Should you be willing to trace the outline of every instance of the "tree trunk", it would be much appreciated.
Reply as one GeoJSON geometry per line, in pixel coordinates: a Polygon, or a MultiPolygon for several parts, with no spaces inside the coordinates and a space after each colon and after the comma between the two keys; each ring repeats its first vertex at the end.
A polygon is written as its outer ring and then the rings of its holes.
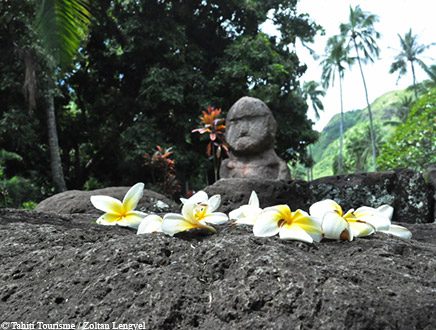
{"type": "Polygon", "coordinates": [[[52,177],[53,182],[57,191],[61,192],[66,190],[66,185],[65,183],[60,154],[60,149],[58,140],[58,136],[56,126],[55,112],[54,103],[54,97],[51,92],[49,94],[46,107],[47,122],[48,136],[48,140],[50,155],[50,162],[52,177]]]}
{"type": "Polygon", "coordinates": [[[415,102],[418,98],[416,83],[415,69],[414,68],[413,61],[410,61],[412,73],[413,81],[413,85],[415,97],[415,102]]]}
{"type": "Polygon", "coordinates": [[[313,164],[312,149],[310,145],[308,147],[310,159],[311,159],[311,165],[309,169],[309,181],[313,181],[313,164]]]}
{"type": "Polygon", "coordinates": [[[344,170],[343,169],[343,147],[344,127],[344,121],[343,102],[342,81],[341,73],[339,70],[339,77],[340,97],[340,111],[341,109],[340,118],[340,142],[338,162],[338,172],[339,174],[343,174],[344,170]]]}
{"type": "Polygon", "coordinates": [[[371,108],[369,101],[366,83],[364,75],[360,58],[357,45],[355,40],[353,38],[354,45],[356,52],[358,62],[360,71],[361,74],[364,87],[365,95],[367,106],[369,116],[370,126],[371,145],[372,149],[372,158],[373,168],[375,172],[377,170],[376,159],[377,154],[376,153],[376,140],[374,127],[373,122],[373,118],[371,108]]]}

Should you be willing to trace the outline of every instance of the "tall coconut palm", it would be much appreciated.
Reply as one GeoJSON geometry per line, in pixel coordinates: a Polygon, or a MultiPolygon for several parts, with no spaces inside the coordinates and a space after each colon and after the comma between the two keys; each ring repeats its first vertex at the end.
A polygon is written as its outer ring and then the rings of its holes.
{"type": "MultiPolygon", "coordinates": [[[[318,120],[320,117],[319,112],[324,110],[324,106],[320,98],[325,96],[325,90],[319,88],[320,86],[318,82],[313,81],[304,82],[302,89],[302,94],[304,99],[308,102],[310,101],[316,117],[318,120]]],[[[311,160],[311,164],[308,173],[308,179],[309,181],[313,180],[313,167],[312,154],[311,145],[308,145],[308,150],[309,156],[311,160]]]]}
{"type": "Polygon", "coordinates": [[[376,140],[372,113],[368,95],[368,91],[362,65],[361,63],[374,62],[374,58],[378,58],[379,54],[379,49],[376,42],[376,39],[380,38],[380,34],[375,30],[374,25],[378,20],[378,17],[368,12],[363,11],[358,5],[353,9],[350,5],[349,22],[344,24],[340,24],[341,35],[351,43],[353,47],[347,47],[348,51],[354,51],[359,67],[363,83],[369,118],[370,124],[372,155],[372,164],[375,171],[376,169],[376,140]]]}
{"type": "MultiPolygon", "coordinates": [[[[88,26],[90,21],[90,15],[88,7],[88,0],[43,0],[37,3],[37,13],[35,24],[38,38],[41,40],[45,53],[49,59],[48,64],[52,71],[49,76],[57,75],[57,78],[62,78],[63,73],[67,71],[73,60],[78,50],[80,43],[86,35],[88,26]]],[[[58,191],[62,191],[66,190],[66,186],[62,166],[56,123],[55,106],[54,99],[56,87],[54,79],[50,84],[49,89],[45,94],[45,107],[47,122],[48,141],[50,154],[50,161],[53,183],[58,191]]],[[[35,60],[30,52],[26,52],[24,57],[26,69],[25,87],[28,98],[31,103],[33,101],[36,88],[35,69],[35,60]]]]}
{"type": "Polygon", "coordinates": [[[335,77],[338,74],[339,81],[340,103],[340,145],[338,159],[338,169],[340,174],[342,174],[344,170],[343,161],[343,150],[344,120],[343,97],[343,93],[342,84],[345,71],[347,65],[351,65],[353,61],[348,55],[344,39],[340,36],[334,36],[328,39],[324,58],[321,62],[322,68],[322,74],[321,78],[323,87],[327,89],[330,85],[334,85],[335,77]]]}
{"type": "Polygon", "coordinates": [[[320,98],[325,96],[325,92],[324,90],[319,88],[320,86],[318,82],[312,81],[307,81],[309,82],[304,82],[302,89],[302,93],[303,97],[306,101],[310,101],[313,109],[315,113],[316,118],[319,119],[320,115],[319,116],[319,111],[323,111],[324,107],[322,102],[320,98]]]}
{"type": "Polygon", "coordinates": [[[428,69],[427,67],[420,57],[420,55],[431,45],[422,45],[418,43],[418,36],[413,34],[411,29],[405,33],[404,37],[398,34],[400,40],[401,50],[395,58],[395,61],[391,65],[389,73],[393,73],[398,72],[398,80],[407,73],[407,66],[409,62],[412,74],[413,83],[415,98],[416,100],[418,97],[417,88],[416,84],[415,65],[417,62],[426,72],[428,69]]]}

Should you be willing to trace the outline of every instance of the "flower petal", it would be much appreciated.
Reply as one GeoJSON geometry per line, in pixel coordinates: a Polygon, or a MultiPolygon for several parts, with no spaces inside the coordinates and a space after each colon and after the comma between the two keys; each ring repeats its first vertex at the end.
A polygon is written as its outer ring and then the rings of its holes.
{"type": "Polygon", "coordinates": [[[249,199],[248,205],[249,205],[256,208],[260,208],[260,205],[258,197],[255,191],[252,191],[252,192],[249,199]]]}
{"type": "Polygon", "coordinates": [[[142,220],[138,228],[137,234],[139,235],[142,234],[146,234],[156,232],[162,232],[162,224],[163,220],[160,216],[156,215],[149,215],[142,220]]]}
{"type": "Polygon", "coordinates": [[[124,211],[122,203],[119,200],[109,196],[100,195],[90,196],[91,203],[92,203],[94,207],[104,212],[114,214],[122,214],[124,211]]]}
{"type": "Polygon", "coordinates": [[[326,199],[315,203],[310,206],[309,211],[309,212],[312,217],[316,217],[322,219],[325,213],[332,211],[336,211],[341,217],[343,215],[343,211],[339,204],[338,204],[334,201],[330,199],[326,199]]]}
{"type": "Polygon", "coordinates": [[[353,239],[352,233],[351,233],[348,222],[343,218],[336,212],[331,211],[325,214],[322,223],[322,230],[325,238],[330,239],[336,239],[347,240],[352,241],[353,239]]]}
{"type": "Polygon", "coordinates": [[[281,213],[279,208],[271,207],[264,210],[258,217],[253,227],[253,232],[255,236],[260,237],[268,237],[276,235],[280,231],[279,225],[279,221],[283,219],[282,213],[281,213]]]}
{"type": "Polygon", "coordinates": [[[117,225],[117,223],[121,218],[121,216],[116,214],[109,213],[105,213],[96,220],[97,224],[104,225],[113,225],[111,226],[117,225]]]}
{"type": "Polygon", "coordinates": [[[197,223],[198,222],[195,218],[195,210],[197,206],[197,204],[194,204],[190,202],[188,202],[182,206],[182,215],[185,220],[193,223],[197,223]]]}
{"type": "Polygon", "coordinates": [[[218,209],[221,203],[221,196],[219,195],[214,195],[207,201],[208,207],[208,213],[211,213],[218,209]]]}
{"type": "Polygon", "coordinates": [[[350,230],[353,237],[363,237],[368,236],[374,233],[375,231],[374,227],[367,223],[358,221],[348,221],[350,230]]]}
{"type": "Polygon", "coordinates": [[[133,228],[137,229],[142,221],[146,215],[145,213],[134,211],[132,211],[128,213],[122,218],[116,224],[120,226],[133,228]]]}
{"type": "Polygon", "coordinates": [[[292,224],[298,225],[301,228],[308,234],[312,237],[313,240],[318,242],[321,240],[322,236],[322,232],[321,225],[317,219],[313,218],[307,213],[306,212],[299,209],[296,210],[296,211],[292,213],[292,224]]]}
{"type": "Polygon", "coordinates": [[[137,183],[129,189],[124,198],[122,203],[126,212],[132,211],[136,208],[139,201],[143,195],[144,185],[144,183],[137,183]]]}
{"type": "Polygon", "coordinates": [[[163,232],[168,235],[172,236],[177,233],[185,231],[196,228],[194,224],[190,222],[185,220],[185,219],[182,215],[170,213],[171,214],[166,214],[163,219],[162,226],[162,232],[163,232]]]}
{"type": "Polygon", "coordinates": [[[309,243],[313,243],[313,238],[304,230],[299,226],[295,224],[285,224],[280,228],[279,235],[281,239],[297,240],[309,243]]]}
{"type": "Polygon", "coordinates": [[[207,223],[218,225],[226,223],[229,219],[227,215],[223,213],[219,212],[215,212],[208,214],[201,220],[207,223]]]}
{"type": "Polygon", "coordinates": [[[412,233],[406,228],[402,226],[396,225],[391,225],[388,230],[383,230],[379,231],[381,232],[399,237],[405,239],[409,239],[412,237],[412,233]]]}
{"type": "Polygon", "coordinates": [[[162,223],[162,231],[166,234],[172,236],[177,233],[186,231],[194,229],[205,229],[211,232],[217,232],[214,228],[205,224],[199,223],[201,222],[194,223],[186,220],[182,215],[178,214],[172,213],[165,215],[162,223]]]}
{"type": "Polygon", "coordinates": [[[248,205],[244,205],[239,208],[238,209],[231,212],[229,214],[230,219],[236,220],[235,223],[238,224],[254,225],[255,222],[258,216],[262,213],[262,209],[254,206],[248,205]]]}
{"type": "Polygon", "coordinates": [[[376,231],[383,230],[387,230],[391,224],[391,223],[390,219],[376,209],[369,207],[364,206],[357,209],[353,212],[353,213],[356,219],[359,220],[363,221],[373,226],[376,230],[376,231]]]}
{"type": "Polygon", "coordinates": [[[208,196],[206,192],[202,191],[199,191],[196,193],[188,199],[182,198],[180,198],[181,202],[184,204],[188,203],[187,202],[195,204],[203,203],[208,201],[208,196]]]}
{"type": "Polygon", "coordinates": [[[394,209],[392,206],[385,204],[386,205],[382,205],[376,209],[379,212],[384,216],[388,218],[390,220],[392,220],[394,209]]]}
{"type": "Polygon", "coordinates": [[[237,220],[242,217],[243,217],[243,208],[245,205],[242,206],[230,212],[229,213],[229,219],[233,220],[237,220]]]}

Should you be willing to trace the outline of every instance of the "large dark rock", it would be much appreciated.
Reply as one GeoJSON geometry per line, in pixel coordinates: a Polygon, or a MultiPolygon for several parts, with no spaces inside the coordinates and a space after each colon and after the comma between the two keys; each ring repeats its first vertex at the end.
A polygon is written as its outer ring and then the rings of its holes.
{"type": "MultiPolygon", "coordinates": [[[[101,214],[102,212],[98,210],[91,204],[90,199],[91,195],[104,195],[113,197],[122,200],[130,187],[110,187],[101,189],[89,191],[72,190],[56,194],[44,200],[37,205],[36,210],[42,212],[53,212],[63,214],[85,213],[90,214],[101,214]]],[[[144,189],[144,193],[136,209],[148,213],[153,213],[174,212],[179,210],[179,206],[172,200],[159,193],[150,190],[144,189]]]]}
{"type": "Polygon", "coordinates": [[[217,194],[221,195],[222,203],[219,211],[227,213],[235,209],[244,204],[247,204],[252,191],[255,190],[259,198],[261,208],[281,204],[288,204],[293,211],[298,208],[307,210],[311,204],[313,199],[308,183],[304,181],[291,181],[259,179],[245,179],[239,178],[237,179],[222,179],[207,187],[205,189],[209,196],[217,194]]]}
{"type": "Polygon", "coordinates": [[[336,200],[345,209],[356,208],[362,205],[377,207],[383,204],[388,204],[394,207],[394,220],[409,223],[420,223],[433,222],[432,207],[433,209],[432,200],[431,188],[425,181],[421,174],[410,170],[400,170],[393,172],[382,172],[353,174],[349,175],[325,177],[314,181],[310,183],[309,187],[315,199],[319,200],[328,198],[336,200]]]}
{"type": "Polygon", "coordinates": [[[227,225],[220,227],[218,234],[206,238],[186,240],[157,234],[146,236],[137,236],[126,228],[98,226],[86,215],[60,215],[0,209],[0,321],[62,323],[95,322],[112,326],[112,322],[136,324],[143,322],[146,329],[339,329],[436,329],[436,224],[409,224],[415,239],[407,241],[381,234],[350,242],[327,242],[310,245],[293,241],[282,241],[277,238],[255,238],[248,229],[227,225]]]}
{"type": "Polygon", "coordinates": [[[363,173],[349,175],[326,177],[308,183],[303,181],[284,181],[257,179],[222,179],[204,189],[209,195],[218,194],[222,195],[222,211],[228,212],[248,202],[250,194],[254,189],[259,197],[261,207],[265,207],[280,204],[288,204],[292,210],[299,208],[307,211],[312,203],[325,199],[332,199],[339,203],[345,211],[351,208],[357,208],[364,205],[373,207],[377,207],[384,204],[388,204],[394,207],[394,221],[410,223],[424,223],[433,222],[432,188],[425,182],[421,174],[408,170],[390,172],[363,173]]]}
{"type": "Polygon", "coordinates": [[[433,215],[435,223],[436,221],[436,164],[431,164],[427,169],[426,174],[428,181],[429,184],[431,188],[431,193],[433,196],[433,201],[432,199],[433,205],[433,215]]]}

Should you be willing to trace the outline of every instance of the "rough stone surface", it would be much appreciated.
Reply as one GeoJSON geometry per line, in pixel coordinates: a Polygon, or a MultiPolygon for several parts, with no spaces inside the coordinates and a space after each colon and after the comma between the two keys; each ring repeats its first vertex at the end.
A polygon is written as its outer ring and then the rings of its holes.
{"type": "Polygon", "coordinates": [[[256,191],[259,198],[261,208],[281,204],[288,204],[293,211],[298,208],[307,210],[312,203],[313,197],[309,189],[309,184],[304,181],[265,180],[257,179],[249,179],[236,178],[232,179],[221,179],[212,185],[205,188],[209,196],[217,194],[221,195],[221,210],[226,213],[231,211],[248,202],[252,191],[256,191]]]}
{"type": "MultiPolygon", "coordinates": [[[[71,190],[54,195],[44,200],[38,204],[36,210],[42,212],[53,212],[63,214],[83,213],[94,214],[101,214],[102,212],[94,208],[90,201],[90,197],[93,195],[107,195],[122,200],[130,187],[109,187],[101,189],[88,191],[71,190]]],[[[149,213],[153,212],[158,213],[178,211],[179,207],[174,201],[168,198],[163,195],[150,190],[145,189],[142,197],[138,205],[137,210],[143,211],[149,213]]]]}
{"type": "Polygon", "coordinates": [[[0,210],[0,309],[1,321],[63,323],[95,322],[108,325],[144,322],[146,329],[356,329],[436,329],[436,224],[409,224],[415,239],[407,241],[381,234],[350,242],[327,242],[311,245],[293,241],[281,241],[277,238],[255,238],[247,228],[228,225],[220,227],[217,235],[189,240],[169,237],[162,234],[139,236],[124,228],[97,226],[85,214],[61,215],[11,210],[0,210]]]}
{"type": "Polygon", "coordinates": [[[427,174],[429,184],[431,188],[431,193],[433,196],[433,215],[435,223],[436,221],[436,164],[434,164],[430,166],[427,168],[426,176],[427,174]]]}
{"type": "Polygon", "coordinates": [[[303,181],[288,181],[244,179],[222,179],[204,189],[209,195],[218,194],[222,195],[222,207],[224,212],[228,212],[248,202],[250,195],[253,190],[258,194],[261,207],[271,206],[278,204],[288,204],[292,210],[299,208],[307,211],[312,203],[325,199],[332,199],[339,203],[345,210],[365,205],[373,207],[377,207],[384,204],[388,204],[394,207],[393,221],[412,223],[424,223],[433,222],[432,188],[426,183],[420,174],[409,170],[400,170],[402,171],[390,172],[367,173],[339,176],[326,177],[308,183],[303,181]]]}
{"type": "Polygon", "coordinates": [[[229,158],[223,161],[220,170],[220,178],[254,178],[261,177],[267,179],[290,179],[289,171],[284,161],[278,157],[274,150],[274,144],[277,124],[270,110],[265,103],[258,99],[250,97],[243,97],[236,102],[230,109],[226,119],[226,131],[225,136],[230,148],[229,154],[229,158]]]}
{"type": "Polygon", "coordinates": [[[388,204],[394,207],[393,220],[410,223],[420,223],[433,222],[431,195],[431,188],[424,180],[422,175],[411,170],[399,170],[394,172],[385,172],[365,173],[321,178],[310,183],[309,188],[316,200],[328,198],[334,199],[345,209],[356,208],[362,205],[377,207],[383,204],[388,204]]]}

